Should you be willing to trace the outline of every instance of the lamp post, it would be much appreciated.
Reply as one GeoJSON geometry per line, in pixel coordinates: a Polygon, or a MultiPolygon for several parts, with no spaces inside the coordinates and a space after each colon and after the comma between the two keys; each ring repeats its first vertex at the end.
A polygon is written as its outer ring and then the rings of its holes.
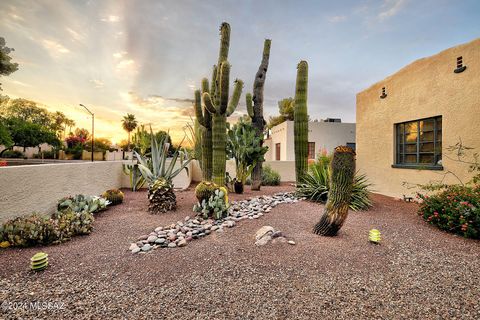
{"type": "Polygon", "coordinates": [[[91,143],[91,160],[93,163],[94,159],[94,113],[91,112],[85,105],[81,104],[78,105],[82,106],[92,117],[92,126],[91,143]]]}

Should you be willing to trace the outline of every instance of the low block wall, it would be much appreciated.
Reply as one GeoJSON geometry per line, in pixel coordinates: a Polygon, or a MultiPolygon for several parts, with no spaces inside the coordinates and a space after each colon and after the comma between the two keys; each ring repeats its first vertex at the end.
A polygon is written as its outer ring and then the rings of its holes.
{"type": "Polygon", "coordinates": [[[122,162],[83,162],[79,163],[47,164],[9,167],[0,167],[0,221],[36,212],[41,213],[50,213],[54,211],[58,199],[70,195],[79,194],[98,195],[109,188],[118,188],[122,186],[122,162]]]}
{"type": "MultiPolygon", "coordinates": [[[[288,182],[295,181],[295,161],[266,161],[263,165],[269,165],[272,169],[280,173],[282,183],[283,182],[288,182]]],[[[192,162],[192,181],[198,182],[202,180],[202,172],[199,164],[196,160],[192,162]]],[[[227,161],[226,170],[233,179],[236,176],[235,161],[231,159],[227,161]]]]}

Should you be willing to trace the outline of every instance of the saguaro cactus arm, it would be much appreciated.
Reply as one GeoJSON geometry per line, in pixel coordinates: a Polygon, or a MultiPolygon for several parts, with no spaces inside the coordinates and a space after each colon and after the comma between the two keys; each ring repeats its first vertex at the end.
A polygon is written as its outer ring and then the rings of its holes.
{"type": "Polygon", "coordinates": [[[220,77],[220,89],[217,93],[220,97],[220,103],[215,106],[220,114],[225,114],[226,111],[228,106],[229,90],[230,65],[228,61],[224,61],[221,66],[220,77]]]}
{"type": "Polygon", "coordinates": [[[264,46],[262,60],[258,70],[255,77],[253,92],[253,101],[255,106],[254,111],[254,117],[262,118],[263,122],[263,98],[264,84],[266,79],[266,75],[269,63],[269,59],[271,43],[271,39],[266,39],[264,42],[264,46]]]}
{"type": "Polygon", "coordinates": [[[254,116],[253,106],[252,101],[252,95],[251,93],[247,93],[246,96],[246,104],[247,112],[250,118],[253,118],[254,116]]]}
{"type": "Polygon", "coordinates": [[[227,117],[231,115],[235,110],[238,105],[242,91],[243,87],[243,81],[238,79],[236,79],[234,85],[234,90],[226,111],[226,115],[227,117]]]}
{"type": "Polygon", "coordinates": [[[195,98],[194,101],[195,115],[197,120],[200,125],[205,126],[205,120],[204,122],[203,112],[201,104],[201,97],[200,90],[195,90],[194,94],[195,98]]]}
{"type": "Polygon", "coordinates": [[[209,93],[205,92],[204,94],[203,92],[203,98],[205,105],[207,111],[211,114],[216,114],[217,111],[214,105],[213,104],[211,97],[209,93]]]}

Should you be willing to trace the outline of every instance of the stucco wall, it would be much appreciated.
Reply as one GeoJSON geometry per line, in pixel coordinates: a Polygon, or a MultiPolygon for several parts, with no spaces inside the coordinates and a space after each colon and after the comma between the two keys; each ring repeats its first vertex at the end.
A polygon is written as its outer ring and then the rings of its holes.
{"type": "MultiPolygon", "coordinates": [[[[412,195],[416,191],[402,186],[403,182],[414,184],[440,180],[447,171],[452,171],[464,181],[470,178],[466,165],[453,161],[445,156],[449,154],[446,147],[457,144],[460,137],[465,145],[476,148],[476,152],[480,151],[480,38],[469,43],[448,49],[436,55],[416,61],[389,77],[375,84],[369,88],[357,94],[357,166],[360,171],[367,174],[377,192],[392,196],[412,195]],[[394,161],[394,124],[402,122],[442,115],[443,126],[442,139],[443,171],[391,168],[394,161]],[[462,56],[467,69],[461,73],[454,73],[457,56],[462,56]],[[386,99],[380,99],[382,87],[386,87],[387,95],[386,99]]],[[[456,182],[452,175],[447,175],[445,182],[452,183],[456,182]]]]}
{"type": "Polygon", "coordinates": [[[49,164],[8,167],[0,167],[0,221],[34,212],[47,213],[54,211],[57,200],[65,196],[79,194],[97,195],[108,189],[122,187],[122,162],[84,162],[82,163],[49,164]]]}
{"type": "MultiPolygon", "coordinates": [[[[123,173],[122,166],[124,162],[120,161],[99,161],[97,162],[84,162],[17,166],[7,167],[0,167],[0,222],[12,218],[36,212],[41,213],[50,213],[54,211],[57,200],[65,196],[79,194],[98,195],[108,189],[125,187],[130,188],[129,177],[123,173]]],[[[188,187],[191,182],[191,176],[184,170],[173,179],[174,188],[182,189],[188,187]]],[[[189,164],[190,171],[193,165],[189,164]]]]}
{"type": "MultiPolygon", "coordinates": [[[[309,122],[309,127],[308,142],[315,142],[315,150],[316,156],[322,149],[326,149],[330,154],[336,146],[343,145],[347,143],[355,143],[355,123],[321,122],[309,122]]],[[[274,127],[268,140],[266,140],[265,145],[269,147],[269,150],[265,156],[266,161],[276,161],[276,144],[280,142],[280,161],[295,161],[294,140],[294,121],[287,121],[274,127]]]]}

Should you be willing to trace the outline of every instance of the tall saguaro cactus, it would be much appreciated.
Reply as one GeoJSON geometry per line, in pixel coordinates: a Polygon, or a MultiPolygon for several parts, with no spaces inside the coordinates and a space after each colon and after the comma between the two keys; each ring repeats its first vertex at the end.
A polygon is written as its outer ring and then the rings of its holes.
{"type": "Polygon", "coordinates": [[[297,185],[303,181],[303,176],[306,174],[308,161],[308,124],[307,101],[308,73],[308,65],[306,61],[300,61],[297,67],[296,89],[295,96],[294,123],[294,140],[295,158],[296,180],[297,185]]]}
{"type": "Polygon", "coordinates": [[[236,79],[232,97],[229,102],[230,65],[227,60],[229,47],[230,33],[230,27],[228,23],[224,22],[220,28],[221,39],[218,64],[214,66],[210,91],[203,93],[203,98],[206,110],[211,114],[212,120],[212,143],[213,147],[212,164],[213,162],[212,178],[213,182],[221,186],[225,185],[226,157],[226,118],[234,112],[238,104],[243,86],[243,81],[236,79]]]}
{"type": "Polygon", "coordinates": [[[355,153],[350,147],[340,146],[335,148],[334,154],[331,163],[331,169],[330,188],[327,201],[324,210],[324,212],[320,220],[314,227],[314,233],[326,236],[335,236],[347,218],[354,178],[355,172],[355,153]]]}
{"type": "MultiPolygon", "coordinates": [[[[201,137],[202,167],[202,180],[207,181],[212,181],[212,121],[211,114],[203,107],[202,107],[200,90],[196,90],[194,103],[196,119],[197,123],[201,126],[201,137]]],[[[205,77],[202,81],[202,93],[209,91],[209,85],[208,81],[205,77]]]]}
{"type": "MultiPolygon", "coordinates": [[[[262,60],[255,77],[253,88],[253,99],[250,93],[246,95],[246,101],[248,114],[252,120],[252,124],[256,131],[256,135],[261,138],[261,147],[263,144],[263,133],[266,122],[263,116],[263,98],[264,84],[266,79],[266,75],[269,63],[271,40],[269,39],[265,39],[264,44],[262,60]],[[253,107],[252,104],[252,99],[253,101],[253,107]]],[[[260,190],[261,185],[262,167],[262,161],[259,161],[254,168],[251,175],[252,181],[251,190],[260,190]]]]}

